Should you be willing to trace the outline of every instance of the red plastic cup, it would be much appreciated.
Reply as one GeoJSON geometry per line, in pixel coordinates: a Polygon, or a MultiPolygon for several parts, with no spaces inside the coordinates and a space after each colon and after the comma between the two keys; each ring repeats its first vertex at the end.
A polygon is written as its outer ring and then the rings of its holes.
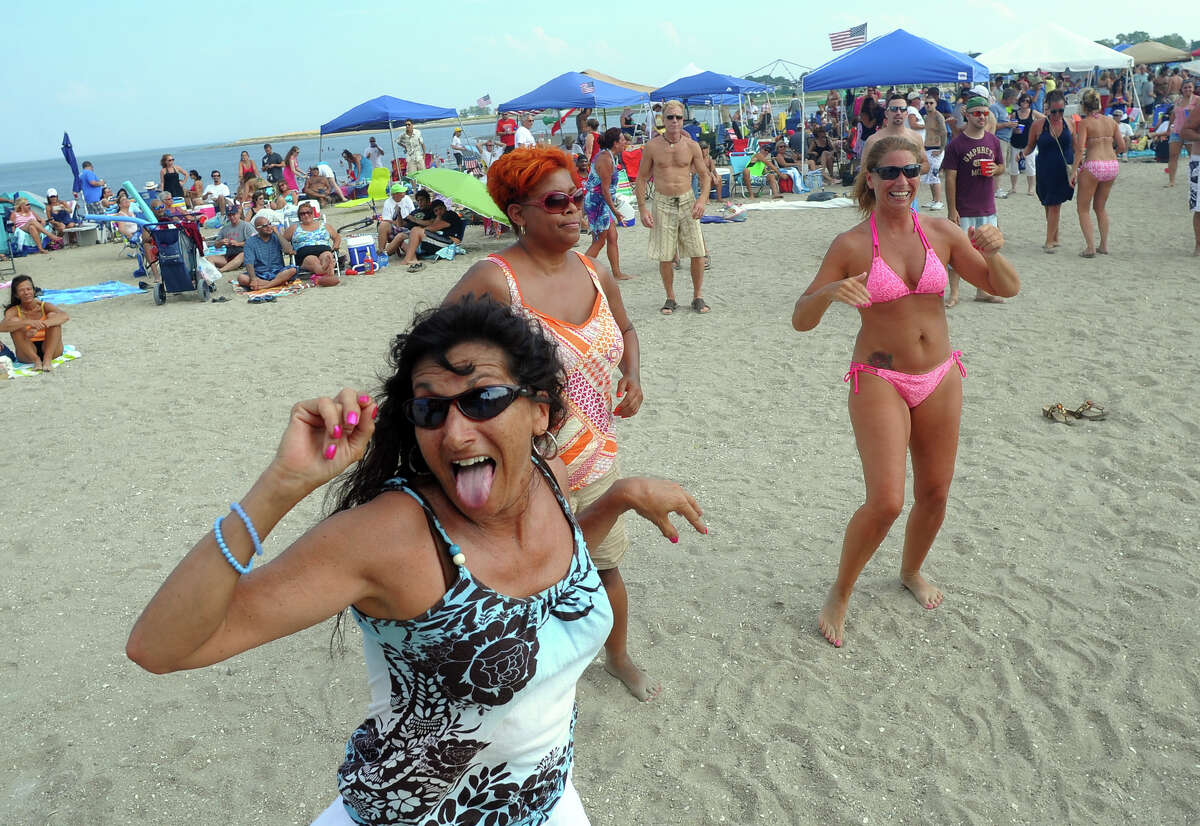
{"type": "Polygon", "coordinates": [[[993,161],[989,160],[980,160],[980,171],[983,176],[991,177],[993,174],[995,165],[993,161]]]}

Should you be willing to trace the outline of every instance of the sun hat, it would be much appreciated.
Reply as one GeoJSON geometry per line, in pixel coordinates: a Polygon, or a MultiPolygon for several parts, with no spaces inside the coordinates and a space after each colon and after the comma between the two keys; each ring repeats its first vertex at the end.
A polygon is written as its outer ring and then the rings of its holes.
{"type": "Polygon", "coordinates": [[[390,193],[401,192],[407,192],[408,186],[404,183],[399,181],[392,184],[390,188],[390,193]]]}
{"type": "Polygon", "coordinates": [[[58,194],[56,188],[48,188],[46,193],[47,197],[57,197],[58,194]]]}

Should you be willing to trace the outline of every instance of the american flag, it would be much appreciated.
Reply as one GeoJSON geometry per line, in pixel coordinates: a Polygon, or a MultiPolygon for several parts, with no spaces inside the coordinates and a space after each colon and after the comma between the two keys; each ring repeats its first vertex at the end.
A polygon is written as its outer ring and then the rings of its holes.
{"type": "Polygon", "coordinates": [[[477,106],[482,107],[490,106],[491,102],[490,94],[485,94],[485,95],[477,99],[477,106]]]}
{"type": "Polygon", "coordinates": [[[832,33],[829,36],[832,50],[836,51],[863,45],[867,39],[867,24],[865,23],[845,30],[832,33]]]}
{"type": "Polygon", "coordinates": [[[582,95],[592,95],[595,91],[594,83],[590,81],[580,83],[580,90],[582,95]]]}

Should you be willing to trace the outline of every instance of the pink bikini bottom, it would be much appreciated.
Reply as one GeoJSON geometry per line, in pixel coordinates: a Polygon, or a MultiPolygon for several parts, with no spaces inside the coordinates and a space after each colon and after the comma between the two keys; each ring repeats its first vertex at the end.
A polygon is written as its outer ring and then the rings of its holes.
{"type": "Polygon", "coordinates": [[[1118,175],[1119,169],[1119,161],[1115,160],[1085,160],[1082,165],[1084,169],[1091,173],[1095,177],[1097,181],[1104,182],[1115,180],[1118,175]]]}
{"type": "Polygon", "coordinates": [[[878,376],[891,384],[910,409],[919,405],[937,388],[952,364],[956,364],[965,379],[967,373],[961,359],[962,351],[954,351],[946,361],[930,371],[922,374],[910,374],[877,367],[852,361],[849,370],[844,377],[844,382],[853,382],[853,393],[858,394],[858,373],[865,372],[878,376]]]}

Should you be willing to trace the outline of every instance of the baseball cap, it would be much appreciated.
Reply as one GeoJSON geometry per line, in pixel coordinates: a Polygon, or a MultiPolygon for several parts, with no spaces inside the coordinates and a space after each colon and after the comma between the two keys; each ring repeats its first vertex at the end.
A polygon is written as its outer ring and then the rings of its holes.
{"type": "Polygon", "coordinates": [[[455,127],[454,132],[461,132],[463,131],[461,127],[455,127]]]}
{"type": "Polygon", "coordinates": [[[390,190],[391,193],[400,192],[407,192],[408,188],[406,184],[402,182],[396,182],[391,185],[390,190]]]}
{"type": "Polygon", "coordinates": [[[58,195],[57,190],[53,188],[49,188],[46,193],[47,197],[56,196],[58,195]]]}
{"type": "Polygon", "coordinates": [[[971,87],[970,91],[975,95],[982,97],[986,99],[990,97],[989,89],[981,84],[971,87]]]}
{"type": "Polygon", "coordinates": [[[226,214],[237,214],[239,211],[239,207],[235,204],[231,204],[226,207],[226,214]]]}
{"type": "Polygon", "coordinates": [[[912,91],[907,95],[907,100],[911,101],[916,100],[921,98],[921,94],[916,91],[912,91]]]}
{"type": "Polygon", "coordinates": [[[965,104],[965,111],[970,111],[974,109],[984,108],[985,109],[989,107],[986,98],[976,95],[968,99],[965,104]]]}

